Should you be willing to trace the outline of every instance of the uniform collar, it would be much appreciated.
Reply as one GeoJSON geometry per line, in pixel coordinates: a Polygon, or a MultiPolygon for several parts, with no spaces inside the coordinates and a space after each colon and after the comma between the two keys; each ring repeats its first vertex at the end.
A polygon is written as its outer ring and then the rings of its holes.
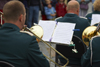
{"type": "Polygon", "coordinates": [[[1,29],[4,28],[11,28],[15,30],[20,31],[19,27],[16,26],[16,25],[9,23],[4,23],[1,28],[1,29]]]}
{"type": "Polygon", "coordinates": [[[100,14],[100,11],[93,11],[93,13],[100,14]]]}
{"type": "Polygon", "coordinates": [[[67,15],[66,13],[64,17],[68,16],[67,17],[69,16],[70,17],[78,17],[76,14],[72,13],[67,13],[67,15]]]}

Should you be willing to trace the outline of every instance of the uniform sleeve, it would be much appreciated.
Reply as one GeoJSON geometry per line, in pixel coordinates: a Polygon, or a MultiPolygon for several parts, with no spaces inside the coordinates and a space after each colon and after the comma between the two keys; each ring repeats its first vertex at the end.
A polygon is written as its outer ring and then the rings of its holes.
{"type": "Polygon", "coordinates": [[[90,24],[87,18],[85,17],[84,16],[83,21],[85,25],[85,28],[89,26],[90,26],[90,24]]]}
{"type": "Polygon", "coordinates": [[[91,25],[90,24],[87,18],[87,27],[91,25]]]}
{"type": "Polygon", "coordinates": [[[35,36],[32,40],[32,41],[29,46],[28,56],[28,60],[31,66],[32,67],[50,67],[49,64],[49,63],[46,58],[45,58],[40,50],[37,42],[35,36]]]}
{"type": "Polygon", "coordinates": [[[90,62],[91,53],[90,48],[88,49],[87,50],[83,55],[81,59],[81,63],[82,67],[91,67],[90,62]]]}

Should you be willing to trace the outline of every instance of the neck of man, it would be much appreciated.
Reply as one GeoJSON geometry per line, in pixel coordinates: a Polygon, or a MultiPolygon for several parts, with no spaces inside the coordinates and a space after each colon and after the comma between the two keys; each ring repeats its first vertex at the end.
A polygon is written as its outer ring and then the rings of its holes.
{"type": "Polygon", "coordinates": [[[73,11],[69,11],[66,13],[71,13],[75,14],[75,12],[73,11]]]}
{"type": "Polygon", "coordinates": [[[67,13],[70,13],[78,15],[78,12],[74,10],[68,10],[67,13]]]}

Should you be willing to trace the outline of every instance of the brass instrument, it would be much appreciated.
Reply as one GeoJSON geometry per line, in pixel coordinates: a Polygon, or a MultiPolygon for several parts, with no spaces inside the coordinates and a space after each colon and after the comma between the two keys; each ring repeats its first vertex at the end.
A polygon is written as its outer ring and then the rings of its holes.
{"type": "Polygon", "coordinates": [[[83,42],[87,45],[85,46],[89,46],[89,42],[93,36],[100,35],[99,31],[100,27],[100,23],[99,22],[98,26],[90,26],[85,29],[82,34],[82,38],[83,42]]]}
{"type": "MultiPolygon", "coordinates": [[[[32,32],[30,33],[34,32],[34,34],[38,35],[39,38],[42,38],[43,36],[43,30],[41,26],[37,25],[33,26],[30,28],[31,31],[27,30],[29,29],[27,28],[24,27],[24,32],[25,30],[30,32],[32,32]]],[[[38,43],[40,41],[37,37],[36,39],[38,43]]]]}
{"type": "Polygon", "coordinates": [[[0,25],[4,24],[2,22],[3,17],[2,19],[3,14],[4,13],[0,11],[1,23],[0,25]]]}
{"type": "Polygon", "coordinates": [[[64,67],[68,65],[69,61],[66,57],[59,52],[54,48],[51,46],[46,42],[41,39],[41,38],[43,35],[43,31],[42,27],[38,26],[40,25],[37,25],[33,26],[29,29],[28,27],[24,27],[25,32],[26,31],[29,31],[31,33],[35,36],[36,36],[38,43],[39,41],[40,40],[41,41],[45,44],[47,45],[60,55],[65,59],[67,60],[67,63],[63,66],[62,66],[55,62],[51,59],[45,55],[43,54],[45,57],[54,63],[58,66],[60,67],[64,67]],[[38,39],[39,39],[39,40],[38,40],[38,39]]]}

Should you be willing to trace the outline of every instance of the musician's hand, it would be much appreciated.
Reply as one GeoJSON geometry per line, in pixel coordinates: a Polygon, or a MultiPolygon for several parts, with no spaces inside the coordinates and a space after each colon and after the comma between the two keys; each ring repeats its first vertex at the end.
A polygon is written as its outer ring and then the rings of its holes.
{"type": "Polygon", "coordinates": [[[27,25],[24,25],[24,27],[27,27],[27,25]]]}
{"type": "Polygon", "coordinates": [[[24,31],[24,27],[27,27],[27,25],[24,25],[22,29],[20,30],[23,31],[24,31]]]}

